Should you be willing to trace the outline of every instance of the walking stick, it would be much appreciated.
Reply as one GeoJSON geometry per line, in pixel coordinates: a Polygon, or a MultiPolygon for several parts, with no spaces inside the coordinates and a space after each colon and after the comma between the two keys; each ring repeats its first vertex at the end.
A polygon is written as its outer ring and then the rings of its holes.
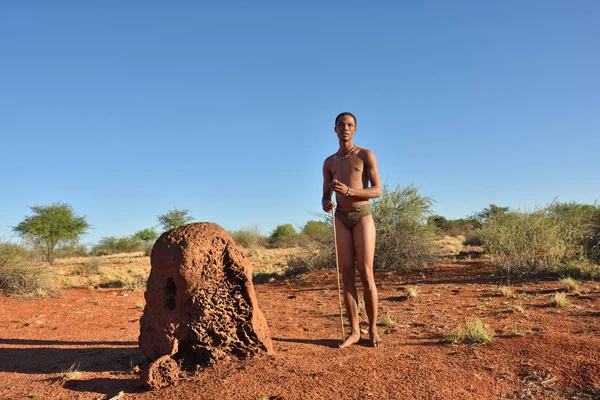
{"type": "Polygon", "coordinates": [[[338,254],[337,241],[335,223],[334,206],[331,210],[333,230],[334,242],[335,253],[336,269],[337,274],[338,294],[340,314],[341,329],[342,337],[342,342],[344,341],[345,337],[343,317],[342,304],[342,298],[340,282],[340,271],[338,259],[338,254]]]}

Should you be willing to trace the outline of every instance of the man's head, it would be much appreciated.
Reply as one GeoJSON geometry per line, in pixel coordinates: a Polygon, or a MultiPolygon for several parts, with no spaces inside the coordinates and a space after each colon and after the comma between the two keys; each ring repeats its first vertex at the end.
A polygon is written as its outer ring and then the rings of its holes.
{"type": "Polygon", "coordinates": [[[335,121],[335,125],[336,127],[339,121],[339,120],[346,116],[352,117],[354,120],[354,125],[356,128],[356,122],[357,124],[356,118],[352,113],[348,112],[342,112],[336,117],[335,121]]]}
{"type": "Polygon", "coordinates": [[[356,132],[356,117],[351,113],[347,112],[343,112],[336,117],[334,131],[336,132],[339,139],[345,142],[348,142],[352,140],[353,136],[356,132]]]}

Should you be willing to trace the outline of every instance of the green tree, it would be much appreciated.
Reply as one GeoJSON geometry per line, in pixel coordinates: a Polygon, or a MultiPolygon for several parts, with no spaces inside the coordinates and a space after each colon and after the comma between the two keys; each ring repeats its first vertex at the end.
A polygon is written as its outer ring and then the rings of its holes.
{"type": "Polygon", "coordinates": [[[194,220],[194,217],[191,215],[189,210],[179,210],[175,208],[171,209],[165,214],[159,215],[158,218],[159,223],[163,231],[168,231],[181,226],[185,225],[194,220]]]}
{"type": "Polygon", "coordinates": [[[484,223],[490,222],[492,220],[505,215],[509,212],[509,207],[501,207],[491,203],[488,207],[474,215],[474,218],[484,223]]]}
{"type": "Polygon", "coordinates": [[[149,244],[150,242],[154,242],[159,236],[159,235],[154,228],[147,228],[139,231],[134,234],[133,236],[144,242],[145,244],[149,244]]]}
{"type": "Polygon", "coordinates": [[[75,215],[71,206],[67,204],[58,202],[48,206],[34,206],[30,207],[34,215],[25,217],[23,221],[12,229],[21,237],[25,239],[40,249],[44,257],[51,266],[54,262],[54,251],[57,246],[60,247],[78,242],[80,236],[87,232],[89,226],[84,216],[80,217],[75,215]]]}

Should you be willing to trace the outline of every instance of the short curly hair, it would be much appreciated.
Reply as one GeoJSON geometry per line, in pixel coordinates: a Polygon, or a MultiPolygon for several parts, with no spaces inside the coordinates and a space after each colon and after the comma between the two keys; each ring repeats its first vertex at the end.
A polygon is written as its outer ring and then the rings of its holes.
{"type": "Polygon", "coordinates": [[[353,118],[355,123],[355,127],[357,124],[357,120],[355,116],[352,113],[348,112],[342,112],[336,117],[335,122],[336,127],[339,121],[339,120],[345,116],[349,116],[353,118]]]}

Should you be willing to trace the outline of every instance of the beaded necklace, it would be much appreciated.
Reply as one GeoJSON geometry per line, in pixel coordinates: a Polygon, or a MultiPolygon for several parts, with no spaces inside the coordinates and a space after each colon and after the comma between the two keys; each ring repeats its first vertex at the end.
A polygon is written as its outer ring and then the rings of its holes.
{"type": "Polygon", "coordinates": [[[356,149],[356,146],[355,143],[351,149],[345,151],[345,155],[343,156],[339,156],[337,152],[335,155],[335,158],[340,161],[343,160],[347,159],[352,152],[356,149]]]}

